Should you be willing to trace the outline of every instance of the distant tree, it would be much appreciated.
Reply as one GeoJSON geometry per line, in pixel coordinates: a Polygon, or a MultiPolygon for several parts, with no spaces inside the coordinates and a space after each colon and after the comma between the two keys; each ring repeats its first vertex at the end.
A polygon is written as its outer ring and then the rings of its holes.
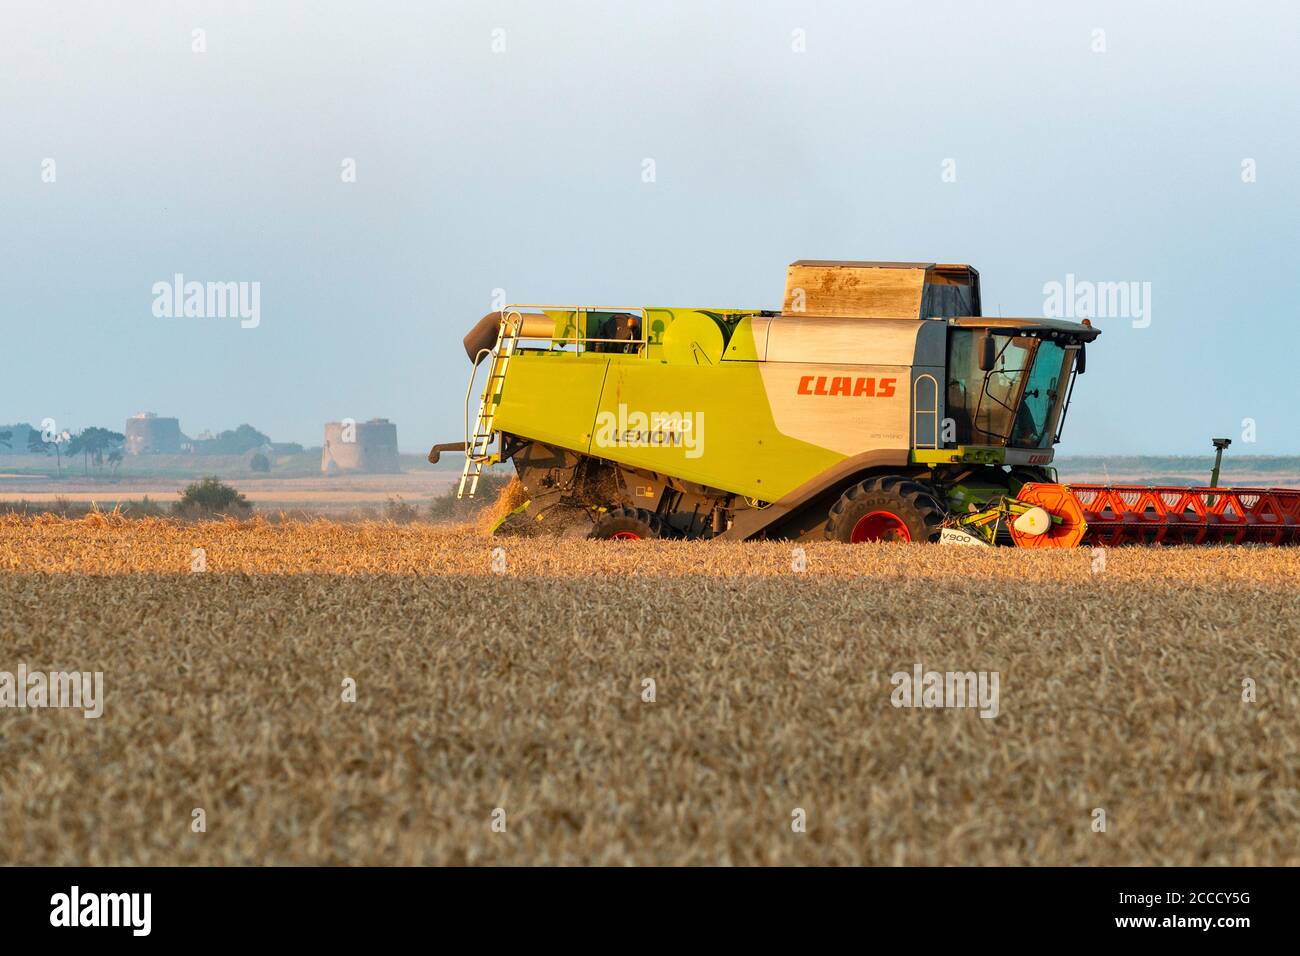
{"type": "Polygon", "coordinates": [[[83,455],[83,473],[88,474],[88,466],[92,461],[97,468],[102,468],[105,455],[121,445],[126,438],[123,434],[114,432],[108,429],[92,426],[73,436],[69,442],[67,452],[71,457],[79,453],[83,455]]]}
{"type": "Polygon", "coordinates": [[[241,455],[270,444],[270,438],[250,425],[242,424],[235,429],[224,431],[214,437],[206,449],[209,454],[241,455]]]}
{"type": "Polygon", "coordinates": [[[14,422],[0,425],[0,447],[16,450],[21,453],[27,448],[30,438],[30,433],[34,430],[28,422],[14,422]]]}
{"type": "Polygon", "coordinates": [[[117,470],[124,458],[124,453],[122,447],[118,447],[111,450],[107,456],[107,461],[110,466],[111,472],[116,478],[117,470]]]}
{"type": "Polygon", "coordinates": [[[269,473],[271,469],[271,463],[267,455],[259,451],[251,457],[249,464],[250,470],[254,472],[265,473],[269,473]]]}
{"type": "Polygon", "coordinates": [[[247,513],[252,507],[245,497],[234,488],[221,482],[216,476],[210,476],[189,485],[180,494],[180,500],[174,508],[177,513],[187,516],[198,516],[214,514],[242,515],[247,513]]]}
{"type": "Polygon", "coordinates": [[[56,457],[56,472],[61,478],[61,460],[62,446],[69,437],[66,432],[55,436],[54,440],[46,441],[42,433],[34,428],[29,432],[28,443],[28,452],[46,455],[53,453],[56,457]]]}

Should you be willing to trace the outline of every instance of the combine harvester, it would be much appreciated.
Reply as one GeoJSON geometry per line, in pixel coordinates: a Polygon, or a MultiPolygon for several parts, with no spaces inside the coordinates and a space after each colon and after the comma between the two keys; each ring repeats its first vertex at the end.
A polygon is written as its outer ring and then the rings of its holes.
{"type": "Polygon", "coordinates": [[[1085,372],[1087,347],[1100,333],[1088,322],[982,316],[978,272],[970,266],[914,263],[799,261],[789,267],[783,311],[638,307],[514,306],[486,315],[463,340],[474,368],[466,395],[466,441],[435,446],[430,461],[446,451],[466,452],[459,494],[472,497],[485,467],[511,460],[529,497],[510,522],[566,522],[599,539],[698,538],[948,542],[1045,547],[1128,544],[1293,543],[1300,540],[1300,490],[1215,487],[1225,439],[1219,439],[1212,488],[1061,484],[1051,466],[1076,377],[1085,372]],[[475,415],[469,414],[480,367],[487,370],[475,415]]]}

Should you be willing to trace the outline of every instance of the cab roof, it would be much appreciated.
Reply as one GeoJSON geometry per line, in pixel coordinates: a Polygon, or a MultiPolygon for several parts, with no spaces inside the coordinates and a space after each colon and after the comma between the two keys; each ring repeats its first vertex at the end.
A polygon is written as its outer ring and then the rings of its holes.
{"type": "Polygon", "coordinates": [[[1053,332],[1072,335],[1086,341],[1092,341],[1100,334],[1100,330],[1094,327],[1086,320],[1080,323],[1065,320],[1027,317],[1016,317],[971,316],[946,319],[949,324],[961,327],[986,328],[1011,332],[1053,332]]]}

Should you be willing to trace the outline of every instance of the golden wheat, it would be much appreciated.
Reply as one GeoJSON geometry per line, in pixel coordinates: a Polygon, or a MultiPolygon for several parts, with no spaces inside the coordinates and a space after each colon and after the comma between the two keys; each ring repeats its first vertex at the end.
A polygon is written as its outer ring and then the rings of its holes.
{"type": "Polygon", "coordinates": [[[1112,549],[1098,574],[1089,551],[1051,553],[891,545],[806,545],[807,572],[793,571],[792,545],[489,539],[469,527],[375,524],[131,521],[100,513],[84,520],[0,518],[0,667],[104,671],[107,703],[98,721],[64,710],[0,710],[0,863],[297,863],[790,863],[1293,864],[1299,862],[1300,549],[1112,549]],[[1000,715],[892,707],[890,674],[923,668],[1001,673],[1000,715]],[[193,809],[206,811],[207,832],[191,832],[193,809]],[[504,574],[493,574],[491,548],[504,547],[504,574]],[[807,833],[791,831],[796,808],[807,812],[807,833]],[[1106,810],[1107,832],[1093,832],[1094,809],[1106,810]],[[356,703],[342,700],[345,678],[356,680],[356,703]],[[506,833],[492,831],[495,809],[505,811],[506,833]],[[201,553],[208,573],[189,571],[201,553]],[[1259,697],[1241,699],[1248,678],[1259,697]]]}
{"type": "Polygon", "coordinates": [[[490,534],[494,528],[528,500],[527,492],[522,482],[513,476],[492,502],[482,509],[475,524],[477,530],[485,534],[490,534]]]}

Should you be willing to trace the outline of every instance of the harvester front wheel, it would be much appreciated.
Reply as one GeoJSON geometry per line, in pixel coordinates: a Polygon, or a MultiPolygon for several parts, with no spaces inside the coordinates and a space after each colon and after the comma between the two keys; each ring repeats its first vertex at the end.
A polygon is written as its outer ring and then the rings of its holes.
{"type": "Polygon", "coordinates": [[[611,510],[599,519],[588,538],[600,540],[637,540],[667,537],[666,527],[657,515],[645,509],[624,508],[611,510]]]}
{"type": "Polygon", "coordinates": [[[884,476],[866,480],[848,489],[830,510],[825,532],[825,539],[847,543],[879,541],[913,542],[924,543],[937,539],[942,526],[943,512],[933,492],[921,484],[901,476],[884,476]]]}

